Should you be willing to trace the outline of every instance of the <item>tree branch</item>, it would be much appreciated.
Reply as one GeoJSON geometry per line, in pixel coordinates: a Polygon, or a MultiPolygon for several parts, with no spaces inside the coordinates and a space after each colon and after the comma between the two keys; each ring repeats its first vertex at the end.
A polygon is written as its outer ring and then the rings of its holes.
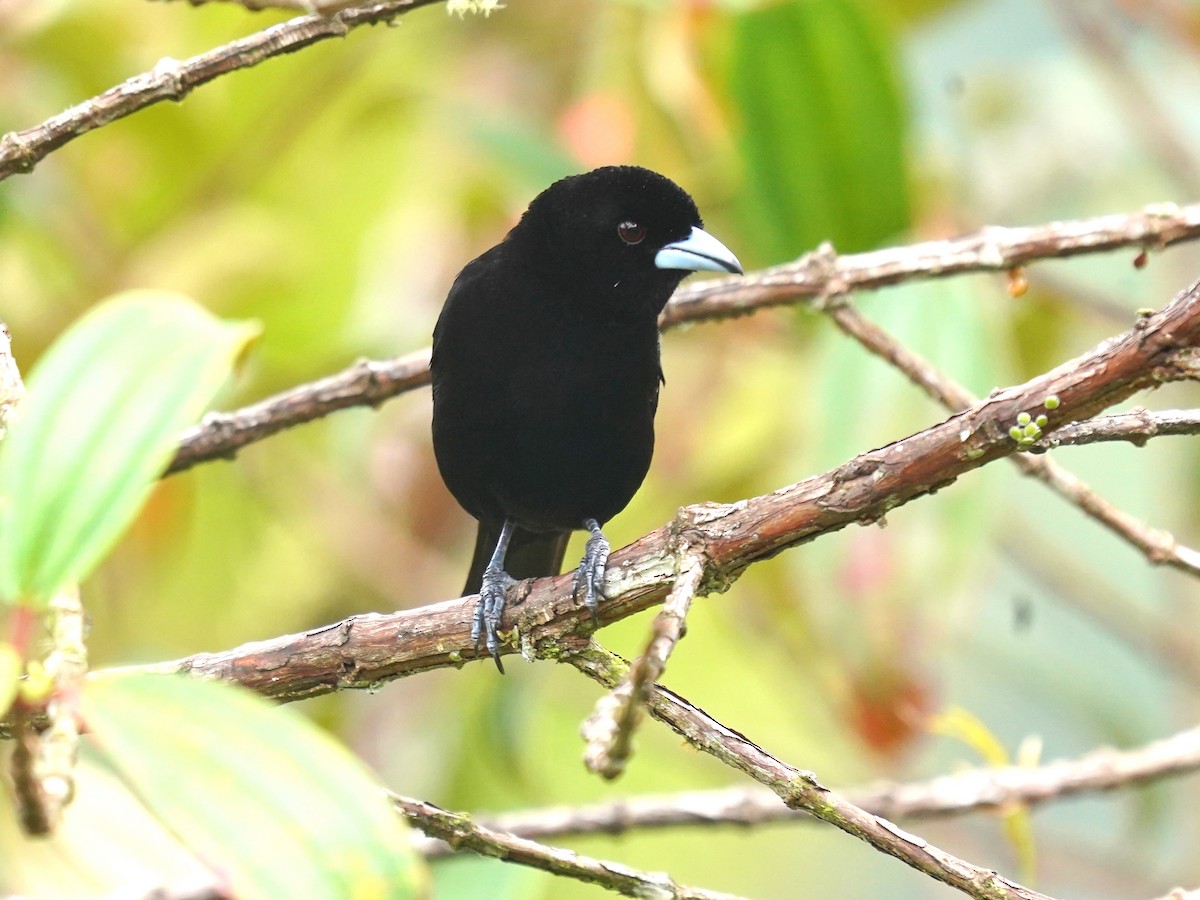
{"type": "Polygon", "coordinates": [[[672,553],[679,561],[673,587],[651,627],[651,636],[646,647],[630,668],[628,675],[611,691],[597,702],[594,712],[584,724],[582,729],[587,744],[584,755],[585,766],[607,779],[616,778],[623,772],[632,754],[632,735],[640,721],[648,692],[665,671],[667,660],[684,634],[686,616],[701,584],[704,573],[703,558],[684,544],[672,548],[672,553]]]}
{"type": "MultiPolygon", "coordinates": [[[[1134,213],[1016,228],[990,226],[965,237],[923,243],[840,257],[828,245],[793,262],[742,277],[716,279],[682,287],[673,297],[659,322],[663,328],[748,314],[756,310],[918,280],[971,272],[1004,271],[1033,261],[1127,248],[1160,248],[1200,238],[1200,204],[1181,207],[1163,203],[1134,213]]],[[[209,414],[202,423],[185,433],[168,473],[175,473],[215,458],[232,458],[237,450],[281,431],[350,407],[375,406],[389,398],[428,383],[428,348],[389,361],[361,361],[340,373],[280,393],[237,411],[209,414]]]]}
{"type": "Polygon", "coordinates": [[[1030,450],[1039,453],[1063,446],[1081,446],[1094,443],[1124,441],[1142,448],[1152,437],[1167,436],[1193,436],[1200,433],[1200,409],[1174,410],[1153,412],[1139,406],[1126,413],[1099,417],[1065,426],[1056,431],[1052,437],[1039,440],[1030,450]]]}
{"type": "MultiPolygon", "coordinates": [[[[239,5],[252,12],[258,12],[268,9],[288,9],[306,13],[330,16],[342,10],[355,6],[362,5],[363,0],[185,0],[189,5],[195,7],[205,5],[212,2],[224,2],[239,5]]],[[[170,0],[158,0],[158,2],[170,2],[170,0]]]]}
{"type": "Polygon", "coordinates": [[[287,429],[325,416],[342,409],[365,406],[375,407],[390,398],[407,391],[428,384],[430,349],[426,349],[384,361],[361,360],[340,373],[287,390],[254,404],[229,413],[211,413],[181,437],[180,449],[164,474],[173,474],[217,458],[233,459],[237,450],[287,429]]]}
{"type": "Polygon", "coordinates": [[[1168,203],[1148,206],[1138,213],[1113,215],[1019,227],[988,226],[966,236],[850,255],[837,255],[829,243],[795,261],[740,278],[724,278],[682,287],[666,310],[662,322],[665,328],[687,321],[709,320],[741,315],[769,306],[794,304],[799,299],[818,300],[862,290],[871,290],[911,281],[982,272],[1004,272],[1041,260],[1123,249],[1155,250],[1200,237],[1200,203],[1184,206],[1168,203]]]}
{"type": "Polygon", "coordinates": [[[439,0],[389,0],[344,10],[333,17],[314,15],[298,17],[182,61],[164,57],[150,71],[135,76],[35,126],[0,136],[0,182],[14,174],[30,172],[47,155],[80,136],[163,101],[180,101],[195,88],[235,70],[252,67],[270,58],[295,51],[329,38],[342,37],[359,26],[390,22],[400,15],[439,0]]]}
{"type": "Polygon", "coordinates": [[[0,442],[6,437],[10,417],[19,405],[25,393],[23,380],[11,350],[11,340],[7,326],[0,320],[0,442]]]}
{"type": "MultiPolygon", "coordinates": [[[[1023,454],[1013,456],[1013,462],[1025,474],[1038,479],[1096,521],[1136,548],[1154,564],[1166,564],[1192,575],[1200,575],[1200,552],[1182,545],[1168,532],[1150,527],[1135,517],[1111,504],[1054,459],[1023,454]]],[[[930,396],[952,411],[964,409],[977,401],[970,392],[865,318],[846,301],[827,304],[827,312],[842,331],[901,371],[930,396]]],[[[1173,381],[1197,377],[1193,348],[1182,348],[1171,364],[1173,381]]],[[[1032,415],[1048,420],[1052,411],[1045,401],[1057,395],[1046,394],[1043,401],[1023,411],[1032,423],[1032,415]]],[[[1032,450],[1038,442],[1023,432],[1018,442],[1019,449],[1032,450]]],[[[1039,440],[1043,433],[1040,425],[1030,423],[1026,428],[1035,427],[1039,440]]],[[[1019,429],[1020,419],[1015,419],[1009,424],[1014,431],[1019,429]]],[[[1133,330],[1137,332],[1143,324],[1139,321],[1133,330]]]]}
{"type": "MultiPolygon", "coordinates": [[[[1200,770],[1200,727],[1128,750],[1100,749],[1072,759],[1058,760],[1035,767],[1011,766],[971,770],[914,783],[889,783],[844,791],[847,801],[871,813],[893,820],[956,816],[1013,805],[1035,806],[1079,794],[1104,792],[1200,770]]],[[[777,793],[766,789],[742,787],[634,797],[590,805],[554,807],[473,817],[482,826],[533,840],[599,833],[617,835],[633,830],[694,826],[752,826],[784,821],[811,822],[808,812],[783,806],[777,793]]],[[[454,852],[442,840],[430,839],[419,844],[420,851],[431,859],[454,852]]]]}
{"type": "Polygon", "coordinates": [[[668,898],[675,900],[739,900],[733,895],[679,885],[665,873],[643,872],[619,863],[587,857],[565,849],[551,847],[474,823],[468,815],[449,812],[427,802],[391,794],[393,807],[413,826],[432,838],[438,838],[456,850],[466,850],[598,885],[626,896],[668,898]]]}
{"type": "MultiPolygon", "coordinates": [[[[898,859],[917,870],[977,898],[992,900],[1047,900],[1046,896],[1011,881],[993,871],[982,869],[952,855],[843,799],[819,783],[813,773],[797,769],[775,758],[741,734],[726,727],[673,692],[655,684],[646,701],[650,715],[669,726],[697,749],[706,752],[771,789],[789,808],[800,809],[898,859]]],[[[625,663],[594,644],[564,659],[589,677],[611,688],[628,675],[625,663]]]]}

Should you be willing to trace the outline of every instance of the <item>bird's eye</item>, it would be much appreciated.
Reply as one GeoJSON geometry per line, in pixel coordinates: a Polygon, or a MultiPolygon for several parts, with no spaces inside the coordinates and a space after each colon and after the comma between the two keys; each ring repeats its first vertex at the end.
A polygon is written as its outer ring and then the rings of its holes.
{"type": "Polygon", "coordinates": [[[646,228],[638,223],[630,221],[624,221],[619,224],[617,228],[618,234],[623,241],[628,245],[636,245],[642,242],[646,235],[646,228]]]}

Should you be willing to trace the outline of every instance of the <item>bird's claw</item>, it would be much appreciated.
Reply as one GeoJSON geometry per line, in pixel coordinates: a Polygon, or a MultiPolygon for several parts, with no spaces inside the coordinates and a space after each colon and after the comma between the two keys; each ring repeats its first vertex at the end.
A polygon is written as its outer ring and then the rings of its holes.
{"type": "Polygon", "coordinates": [[[596,520],[588,520],[586,524],[590,534],[585,546],[585,551],[574,580],[574,593],[577,598],[582,590],[584,594],[584,604],[591,616],[592,625],[599,626],[597,613],[599,601],[605,598],[603,589],[607,562],[611,549],[596,520]]]}
{"type": "Polygon", "coordinates": [[[489,566],[483,573],[479,599],[475,609],[471,631],[471,638],[477,653],[484,645],[494,660],[499,671],[504,674],[499,652],[499,630],[505,607],[506,591],[517,582],[500,567],[489,566]]]}

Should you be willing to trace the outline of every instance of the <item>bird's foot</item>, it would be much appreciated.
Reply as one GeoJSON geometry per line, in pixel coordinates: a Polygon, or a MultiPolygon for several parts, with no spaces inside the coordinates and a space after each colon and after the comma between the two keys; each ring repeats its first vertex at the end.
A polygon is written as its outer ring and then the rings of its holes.
{"type": "Polygon", "coordinates": [[[499,629],[503,615],[507,590],[517,582],[498,565],[490,565],[483,571],[482,584],[472,623],[471,638],[477,652],[485,645],[500,672],[504,673],[499,653],[499,629]]]}
{"type": "Polygon", "coordinates": [[[585,551],[574,580],[574,593],[576,598],[583,590],[585,606],[591,614],[593,625],[598,625],[597,611],[600,600],[605,598],[603,590],[607,561],[611,551],[610,544],[604,536],[596,519],[589,519],[584,523],[590,534],[585,546],[585,551]]]}

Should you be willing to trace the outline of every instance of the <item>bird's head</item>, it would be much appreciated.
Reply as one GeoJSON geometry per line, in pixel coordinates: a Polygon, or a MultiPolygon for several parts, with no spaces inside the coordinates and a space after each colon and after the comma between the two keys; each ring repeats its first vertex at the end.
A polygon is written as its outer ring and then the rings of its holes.
{"type": "Polygon", "coordinates": [[[680,281],[694,270],[741,273],[739,261],[722,243],[703,230],[701,217],[691,196],[671,180],[646,168],[614,165],[557,181],[535,198],[509,238],[534,248],[540,266],[553,259],[552,271],[562,277],[564,286],[587,286],[587,296],[605,296],[620,304],[649,305],[656,316],[680,281]]]}

